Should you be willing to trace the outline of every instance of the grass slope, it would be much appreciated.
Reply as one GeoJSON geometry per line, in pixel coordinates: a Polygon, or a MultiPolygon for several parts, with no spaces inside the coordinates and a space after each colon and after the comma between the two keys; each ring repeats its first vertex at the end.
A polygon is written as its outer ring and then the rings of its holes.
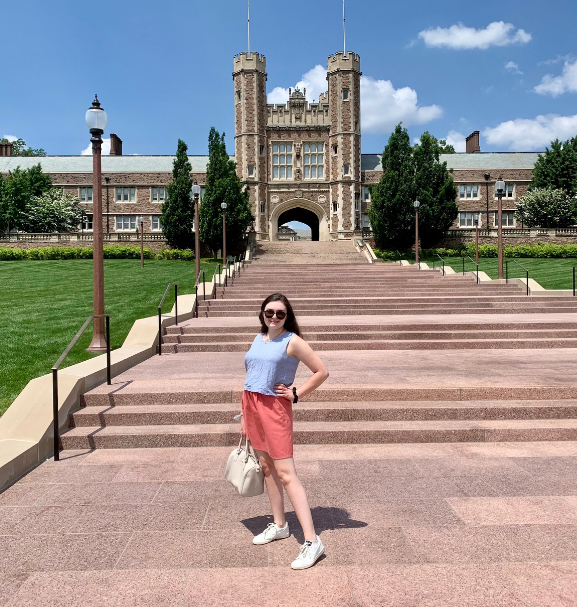
{"type": "MultiPolygon", "coordinates": [[[[577,259],[549,259],[527,258],[519,258],[515,260],[529,271],[529,277],[535,280],[546,289],[572,289],[572,268],[577,265],[577,259]]],[[[498,276],[498,260],[494,258],[479,258],[479,270],[485,272],[495,280],[498,276]]],[[[509,259],[509,278],[525,278],[526,274],[521,267],[509,259]]],[[[445,264],[449,266],[456,272],[462,272],[462,258],[457,256],[452,258],[444,258],[445,264]]],[[[442,261],[438,258],[421,259],[433,268],[433,261],[436,267],[440,267],[442,261]]],[[[475,271],[475,263],[465,257],[465,272],[475,271]]]]}
{"type": "MultiPolygon", "coordinates": [[[[52,366],[86,319],[92,312],[92,260],[65,260],[61,261],[22,261],[0,262],[0,390],[0,415],[4,412],[30,379],[49,373],[52,366]]],[[[105,260],[105,311],[111,314],[111,348],[120,347],[136,319],[156,314],[159,303],[169,282],[178,282],[179,294],[192,293],[194,288],[194,262],[181,261],[145,260],[145,269],[140,269],[140,260],[105,260]]],[[[91,325],[62,366],[68,366],[95,356],[86,351],[92,336],[91,325]]],[[[205,261],[200,266],[206,273],[206,281],[212,278],[217,262],[205,261]]],[[[163,312],[170,311],[174,302],[174,290],[172,289],[163,306],[163,312]]]]}

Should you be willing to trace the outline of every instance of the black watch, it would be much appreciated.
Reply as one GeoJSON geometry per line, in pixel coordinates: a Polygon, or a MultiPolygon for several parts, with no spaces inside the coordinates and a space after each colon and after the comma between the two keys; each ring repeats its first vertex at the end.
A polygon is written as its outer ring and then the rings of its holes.
{"type": "Polygon", "coordinates": [[[297,388],[293,387],[292,389],[294,397],[293,404],[299,403],[298,402],[297,388]]]}

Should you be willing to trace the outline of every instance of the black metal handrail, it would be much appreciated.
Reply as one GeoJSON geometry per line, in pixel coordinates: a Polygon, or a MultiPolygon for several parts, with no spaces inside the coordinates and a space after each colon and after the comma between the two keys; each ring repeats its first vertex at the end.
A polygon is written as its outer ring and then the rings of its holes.
{"type": "MultiPolygon", "coordinates": [[[[443,276],[445,276],[445,262],[443,258],[437,253],[434,254],[441,259],[442,263],[442,268],[443,276]]],[[[433,269],[435,269],[435,261],[433,264],[433,269]]]]}
{"type": "Polygon", "coordinates": [[[58,413],[58,403],[59,399],[58,392],[58,371],[60,366],[74,346],[78,341],[90,323],[96,318],[105,318],[107,369],[107,384],[111,385],[110,336],[110,329],[109,314],[89,316],[75,336],[63,352],[52,368],[53,388],[53,434],[54,460],[59,462],[59,444],[60,438],[59,434],[58,413]]]}
{"type": "Polygon", "coordinates": [[[514,259],[508,259],[510,260],[506,260],[505,267],[506,265],[506,283],[508,283],[508,266],[509,262],[511,262],[516,263],[520,268],[521,266],[522,270],[526,272],[526,293],[528,297],[529,295],[529,271],[521,264],[514,259]]]}
{"type": "Polygon", "coordinates": [[[201,275],[202,275],[203,287],[203,297],[206,301],[206,291],[204,279],[205,273],[202,269],[198,274],[194,288],[195,296],[195,304],[194,317],[198,318],[198,288],[201,275]]]}
{"type": "Polygon", "coordinates": [[[575,273],[576,268],[574,265],[572,269],[573,273],[573,294],[574,298],[576,294],[576,271],[575,273]]]}
{"type": "Polygon", "coordinates": [[[397,254],[399,258],[398,260],[400,265],[402,265],[402,257],[401,253],[397,250],[395,250],[396,255],[397,254]]]}
{"type": "Polygon", "coordinates": [[[476,267],[476,281],[478,285],[479,283],[479,264],[468,255],[464,255],[462,258],[462,274],[465,275],[465,258],[468,258],[476,267]]]}
{"type": "Polygon", "coordinates": [[[174,286],[175,290],[175,324],[178,325],[178,283],[169,283],[161,300],[158,306],[158,317],[159,335],[158,350],[158,354],[161,355],[162,347],[162,306],[168,294],[171,287],[174,286]]]}

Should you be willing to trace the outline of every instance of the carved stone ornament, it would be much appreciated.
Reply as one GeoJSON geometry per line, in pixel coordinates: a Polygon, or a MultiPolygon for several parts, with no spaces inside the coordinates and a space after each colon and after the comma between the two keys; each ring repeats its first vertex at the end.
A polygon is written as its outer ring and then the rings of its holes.
{"type": "Polygon", "coordinates": [[[295,143],[294,145],[296,158],[297,157],[300,157],[301,153],[301,143],[295,143]]]}
{"type": "Polygon", "coordinates": [[[295,177],[297,181],[300,181],[301,179],[301,170],[300,168],[296,168],[295,173],[295,177]]]}
{"type": "Polygon", "coordinates": [[[319,204],[320,202],[321,204],[326,202],[326,196],[324,195],[319,195],[318,200],[319,204]]]}
{"type": "Polygon", "coordinates": [[[271,202],[274,203],[278,203],[280,199],[279,200],[279,196],[275,195],[274,195],[272,196],[271,197],[271,202]]]}
{"type": "Polygon", "coordinates": [[[295,197],[298,198],[302,198],[303,196],[303,191],[301,190],[296,190],[295,193],[295,197]]]}

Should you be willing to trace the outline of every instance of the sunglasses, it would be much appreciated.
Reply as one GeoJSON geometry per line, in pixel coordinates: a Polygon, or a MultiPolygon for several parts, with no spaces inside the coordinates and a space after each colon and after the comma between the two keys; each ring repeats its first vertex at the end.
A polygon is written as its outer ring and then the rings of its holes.
{"type": "Polygon", "coordinates": [[[272,319],[275,315],[275,313],[278,320],[282,320],[286,318],[287,314],[285,311],[277,310],[268,309],[264,310],[264,316],[268,319],[272,319]]]}

